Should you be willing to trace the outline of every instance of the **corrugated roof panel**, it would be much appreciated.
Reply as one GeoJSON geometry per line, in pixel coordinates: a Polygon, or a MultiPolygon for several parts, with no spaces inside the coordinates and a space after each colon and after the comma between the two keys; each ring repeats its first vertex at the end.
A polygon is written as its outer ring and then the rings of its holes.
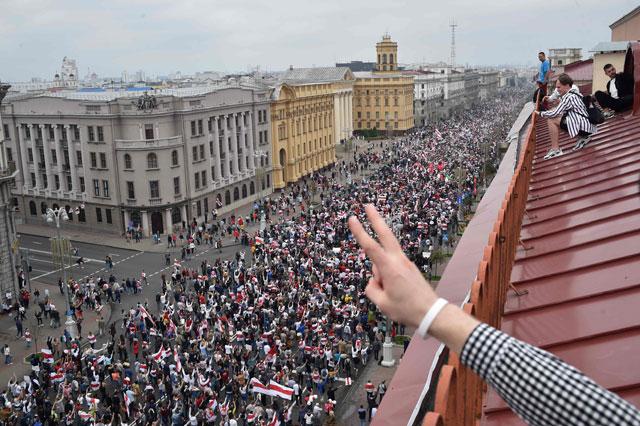
{"type": "MultiPolygon", "coordinates": [[[[517,338],[544,348],[583,371],[597,382],[636,405],[640,404],[640,299],[640,118],[628,114],[616,116],[601,125],[597,134],[585,149],[575,152],[570,151],[576,140],[563,133],[559,142],[566,155],[549,160],[541,159],[551,145],[545,121],[538,122],[536,152],[525,219],[520,233],[524,246],[518,249],[511,277],[512,283],[520,290],[529,290],[525,295],[508,294],[501,328],[517,338]]],[[[482,424],[493,425],[518,425],[523,424],[494,391],[488,390],[482,424]]]]}

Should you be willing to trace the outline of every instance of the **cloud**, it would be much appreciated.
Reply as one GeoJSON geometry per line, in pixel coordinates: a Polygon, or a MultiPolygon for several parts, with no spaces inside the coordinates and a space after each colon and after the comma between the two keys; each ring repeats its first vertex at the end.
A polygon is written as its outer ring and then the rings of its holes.
{"type": "Polygon", "coordinates": [[[449,60],[450,20],[454,17],[458,23],[456,41],[458,63],[481,64],[534,63],[536,51],[555,47],[581,47],[588,49],[600,41],[610,39],[609,24],[636,6],[635,0],[611,0],[605,5],[595,0],[558,0],[552,3],[529,0],[498,0],[480,3],[475,0],[454,0],[436,3],[419,0],[360,0],[344,1],[276,0],[269,2],[258,0],[185,0],[178,2],[174,0],[0,0],[0,51],[3,61],[0,71],[0,79],[10,81],[25,80],[33,76],[49,78],[58,70],[63,56],[76,58],[82,76],[89,68],[102,76],[119,76],[122,70],[135,71],[142,68],[149,74],[164,74],[177,70],[187,73],[203,70],[240,71],[257,64],[268,69],[282,69],[288,66],[330,65],[337,61],[374,60],[376,42],[386,30],[398,41],[400,62],[449,60]]]}

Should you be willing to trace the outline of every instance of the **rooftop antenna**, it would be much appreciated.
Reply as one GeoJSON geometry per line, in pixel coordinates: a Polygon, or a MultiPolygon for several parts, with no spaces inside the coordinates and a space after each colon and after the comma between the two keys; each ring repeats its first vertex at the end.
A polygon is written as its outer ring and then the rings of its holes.
{"type": "Polygon", "coordinates": [[[455,67],[456,61],[456,54],[455,37],[455,33],[457,25],[455,19],[452,19],[449,25],[451,29],[451,36],[450,57],[450,65],[452,69],[455,67]]]}

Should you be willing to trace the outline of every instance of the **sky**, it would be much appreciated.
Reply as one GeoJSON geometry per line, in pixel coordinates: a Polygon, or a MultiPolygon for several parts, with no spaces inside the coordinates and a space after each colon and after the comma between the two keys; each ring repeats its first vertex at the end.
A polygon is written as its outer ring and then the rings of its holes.
{"type": "Polygon", "coordinates": [[[374,61],[376,43],[386,31],[399,44],[399,63],[449,61],[451,36],[449,24],[453,18],[456,22],[456,63],[476,66],[508,64],[519,65],[535,64],[537,51],[560,47],[582,47],[584,56],[597,42],[610,40],[610,24],[638,6],[637,0],[557,0],[550,2],[527,0],[453,0],[436,2],[427,0],[159,0],[0,0],[0,81],[27,81],[32,77],[51,79],[59,69],[64,56],[76,59],[81,77],[90,69],[100,76],[119,77],[124,69],[131,73],[142,69],[149,75],[165,75],[180,70],[184,75],[201,71],[242,72],[259,65],[262,70],[281,70],[289,67],[332,66],[337,62],[355,60],[374,61]]]}

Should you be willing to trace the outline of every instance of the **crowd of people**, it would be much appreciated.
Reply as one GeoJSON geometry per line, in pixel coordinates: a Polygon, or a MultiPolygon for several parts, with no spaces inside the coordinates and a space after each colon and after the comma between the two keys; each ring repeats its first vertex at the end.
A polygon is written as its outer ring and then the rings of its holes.
{"type": "MultiPolygon", "coordinates": [[[[250,248],[250,254],[241,249],[230,259],[217,258],[215,251],[196,268],[175,258],[170,272],[150,284],[156,302],[128,305],[122,287],[135,291],[147,276],[122,286],[109,267],[110,276],[72,284],[76,313],[114,302],[113,311],[123,308],[119,320],[82,339],[74,339],[66,332],[60,340],[50,338],[45,349],[33,357],[30,375],[13,379],[0,397],[1,414],[19,425],[60,424],[258,425],[335,423],[338,400],[345,388],[352,385],[371,357],[379,358],[379,347],[387,333],[400,333],[399,327],[388,330],[376,308],[362,292],[372,273],[372,265],[349,231],[346,219],[352,215],[364,217],[363,204],[372,202],[384,215],[409,257],[428,272],[432,250],[453,241],[465,205],[477,194],[488,173],[499,165],[498,147],[523,104],[524,92],[508,88],[486,103],[393,141],[376,142],[347,155],[346,159],[255,205],[255,211],[246,218],[191,225],[180,242],[190,247],[195,241],[216,244],[225,229],[250,248]],[[249,231],[248,222],[266,224],[262,230],[249,231]]],[[[369,418],[377,403],[380,387],[369,405],[369,418]]]]}

